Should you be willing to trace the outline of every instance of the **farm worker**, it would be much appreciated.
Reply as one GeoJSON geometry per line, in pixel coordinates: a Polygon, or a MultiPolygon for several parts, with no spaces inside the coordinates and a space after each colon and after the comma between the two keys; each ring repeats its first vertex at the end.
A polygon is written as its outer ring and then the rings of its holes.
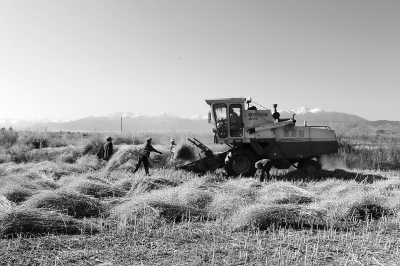
{"type": "Polygon", "coordinates": [[[149,175],[149,163],[148,159],[151,151],[156,152],[160,154],[162,154],[162,152],[157,151],[151,144],[152,138],[147,138],[145,147],[144,148],[141,152],[140,155],[139,160],[134,171],[132,172],[134,173],[137,171],[142,163],[142,161],[145,169],[146,175],[149,175]]]}
{"type": "Polygon", "coordinates": [[[260,181],[261,182],[263,182],[265,178],[265,173],[267,176],[267,181],[271,180],[270,179],[270,175],[269,172],[272,167],[274,165],[272,161],[267,159],[263,159],[256,162],[255,166],[258,170],[257,171],[259,175],[260,181]]]}
{"type": "Polygon", "coordinates": [[[109,136],[108,135],[106,139],[107,143],[105,144],[104,145],[104,150],[103,159],[107,161],[110,159],[113,153],[113,145],[112,141],[113,139],[109,136]]]}
{"type": "Polygon", "coordinates": [[[171,144],[170,149],[169,149],[171,153],[175,153],[173,151],[174,146],[176,146],[175,140],[173,139],[171,139],[171,144]]]}

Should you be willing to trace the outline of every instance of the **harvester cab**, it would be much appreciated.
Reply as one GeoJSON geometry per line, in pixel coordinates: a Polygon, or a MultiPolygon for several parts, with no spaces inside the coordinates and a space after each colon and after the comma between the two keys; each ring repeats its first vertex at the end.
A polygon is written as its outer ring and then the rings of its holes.
{"type": "MultiPolygon", "coordinates": [[[[214,161],[212,168],[224,167],[229,176],[252,176],[256,173],[255,163],[259,160],[266,159],[270,160],[272,165],[279,169],[287,169],[292,165],[303,170],[308,174],[321,168],[319,161],[321,155],[337,153],[338,149],[336,133],[327,126],[296,126],[295,118],[281,118],[274,103],[274,113],[265,108],[259,110],[252,104],[252,98],[223,98],[205,100],[210,107],[208,115],[208,122],[214,125],[214,143],[227,144],[230,148],[225,152],[208,156],[210,160],[214,161]]],[[[196,164],[201,167],[202,162],[200,161],[196,164]]]]}

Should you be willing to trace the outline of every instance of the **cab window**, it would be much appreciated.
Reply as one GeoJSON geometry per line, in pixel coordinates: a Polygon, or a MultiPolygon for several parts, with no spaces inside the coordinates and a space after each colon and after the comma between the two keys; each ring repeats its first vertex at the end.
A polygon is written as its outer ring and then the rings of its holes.
{"type": "Polygon", "coordinates": [[[216,120],[216,125],[218,136],[221,138],[225,138],[228,136],[227,115],[227,108],[226,104],[214,104],[213,108],[214,110],[214,116],[216,120]]]}
{"type": "Polygon", "coordinates": [[[242,105],[238,104],[231,104],[229,107],[229,120],[230,136],[233,137],[242,137],[243,135],[243,129],[242,110],[242,105]]]}

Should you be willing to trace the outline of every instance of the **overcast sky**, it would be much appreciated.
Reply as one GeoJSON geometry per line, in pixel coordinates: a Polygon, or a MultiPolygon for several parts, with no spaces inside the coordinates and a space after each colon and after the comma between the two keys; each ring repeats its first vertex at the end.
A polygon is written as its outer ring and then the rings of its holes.
{"type": "Polygon", "coordinates": [[[167,112],[180,116],[199,114],[206,115],[209,107],[204,100],[209,98],[252,97],[254,101],[270,108],[277,102],[278,109],[289,110],[303,106],[358,115],[369,120],[400,120],[400,1],[355,0],[337,1],[317,0],[313,1],[293,0],[260,1],[244,0],[209,1],[169,0],[150,1],[92,0],[36,1],[0,0],[0,118],[78,118],[103,115],[118,111],[128,111],[149,114],[167,112]]]}

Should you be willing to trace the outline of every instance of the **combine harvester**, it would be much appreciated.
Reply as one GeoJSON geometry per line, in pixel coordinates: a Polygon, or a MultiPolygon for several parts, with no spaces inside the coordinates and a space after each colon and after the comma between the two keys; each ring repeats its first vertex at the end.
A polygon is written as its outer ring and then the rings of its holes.
{"type": "Polygon", "coordinates": [[[177,167],[186,170],[201,173],[212,172],[219,168],[224,168],[229,176],[252,176],[256,173],[255,163],[262,159],[269,159],[275,168],[282,169],[287,169],[291,166],[302,169],[307,175],[322,168],[319,162],[321,155],[338,153],[338,142],[334,130],[327,126],[307,126],[306,122],[301,126],[297,126],[294,118],[281,119],[276,109],[278,104],[274,104],[274,114],[268,109],[259,111],[255,106],[251,106],[252,98],[223,98],[206,100],[211,108],[208,114],[208,123],[213,124],[214,142],[229,145],[229,150],[215,154],[206,146],[196,139],[188,140],[203,151],[204,157],[196,161],[177,167]]]}

